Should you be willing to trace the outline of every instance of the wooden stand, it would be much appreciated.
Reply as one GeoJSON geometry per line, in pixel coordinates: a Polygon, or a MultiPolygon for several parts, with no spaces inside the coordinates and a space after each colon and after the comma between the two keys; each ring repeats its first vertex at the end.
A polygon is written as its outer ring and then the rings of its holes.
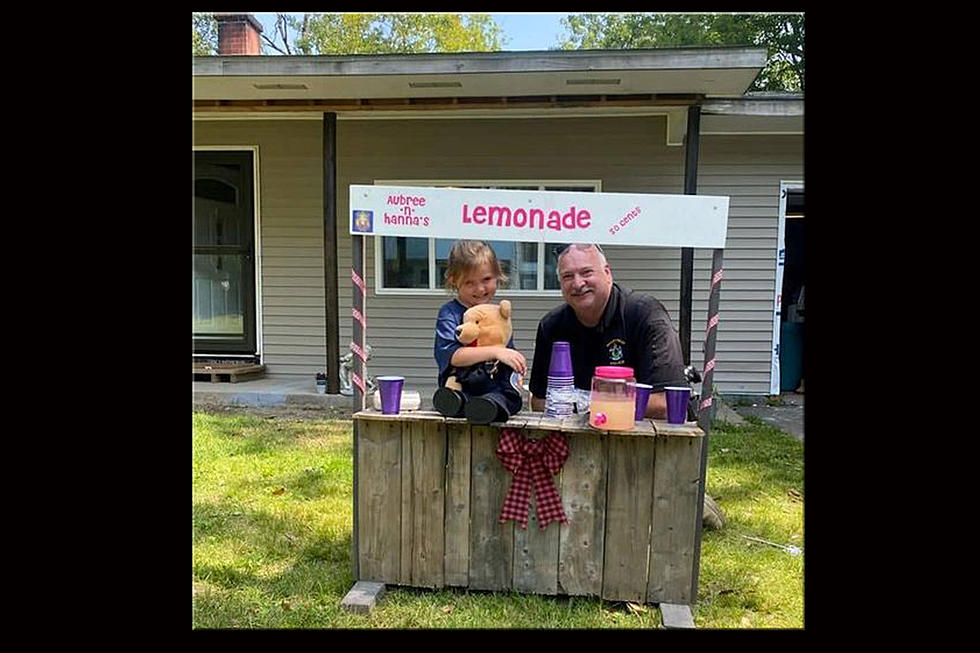
{"type": "Polygon", "coordinates": [[[482,590],[512,590],[536,594],[598,596],[606,600],[675,605],[689,614],[695,559],[703,431],[694,423],[676,426],[652,419],[638,423],[633,431],[622,433],[593,430],[581,415],[558,419],[531,412],[519,413],[506,423],[481,427],[426,411],[389,416],[371,409],[354,413],[356,429],[354,504],[356,517],[354,549],[357,573],[354,580],[425,588],[460,587],[482,590]],[[571,452],[560,473],[552,477],[569,521],[539,529],[533,494],[526,531],[511,521],[501,524],[497,521],[512,478],[495,456],[500,427],[523,429],[528,438],[540,438],[557,429],[565,434],[571,452]]]}

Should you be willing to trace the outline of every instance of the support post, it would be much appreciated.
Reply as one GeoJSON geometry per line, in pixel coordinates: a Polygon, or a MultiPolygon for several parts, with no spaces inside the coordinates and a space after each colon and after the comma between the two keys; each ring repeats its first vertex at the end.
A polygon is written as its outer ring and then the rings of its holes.
{"type": "Polygon", "coordinates": [[[324,269],[326,342],[326,370],[327,382],[326,393],[331,394],[339,394],[339,324],[337,256],[336,165],[336,113],[326,112],[323,116],[322,159],[322,184],[324,251],[323,261],[324,269]]]}
{"type": "Polygon", "coordinates": [[[719,304],[720,300],[720,285],[722,277],[724,249],[714,249],[712,259],[712,270],[704,351],[704,370],[702,378],[701,396],[698,417],[698,425],[704,433],[701,452],[696,523],[696,533],[693,560],[691,600],[692,605],[696,602],[698,586],[703,513],[710,428],[714,411],[712,401],[719,304]]]}
{"type": "MultiPolygon", "coordinates": [[[[694,249],[689,247],[681,249],[681,275],[679,321],[679,337],[685,365],[690,364],[691,360],[691,326],[694,249]]],[[[693,105],[688,107],[686,141],[684,195],[694,195],[697,191],[697,173],[699,153],[701,105],[693,105]]]]}
{"type": "MultiPolygon", "coordinates": [[[[353,413],[364,410],[365,402],[366,357],[364,353],[364,347],[366,327],[366,288],[364,280],[364,257],[365,245],[364,236],[352,235],[352,268],[351,272],[352,284],[352,368],[351,377],[353,393],[353,413]]],[[[354,419],[353,428],[353,495],[352,562],[354,579],[359,581],[358,512],[358,460],[359,420],[354,419]]]]}

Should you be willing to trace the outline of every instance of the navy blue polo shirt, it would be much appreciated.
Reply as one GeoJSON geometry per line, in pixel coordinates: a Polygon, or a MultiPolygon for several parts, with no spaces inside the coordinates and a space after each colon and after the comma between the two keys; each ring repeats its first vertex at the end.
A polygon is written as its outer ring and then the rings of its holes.
{"type": "Polygon", "coordinates": [[[539,323],[536,336],[534,357],[530,375],[529,388],[534,397],[546,398],[548,372],[553,342],[569,341],[576,387],[589,390],[596,366],[628,366],[633,368],[637,382],[653,385],[653,392],[660,392],[667,386],[688,386],[678,334],[673,327],[665,307],[656,298],[624,289],[614,283],[601,319],[595,327],[586,327],[579,322],[572,308],[566,304],[557,307],[544,316],[539,323]]]}

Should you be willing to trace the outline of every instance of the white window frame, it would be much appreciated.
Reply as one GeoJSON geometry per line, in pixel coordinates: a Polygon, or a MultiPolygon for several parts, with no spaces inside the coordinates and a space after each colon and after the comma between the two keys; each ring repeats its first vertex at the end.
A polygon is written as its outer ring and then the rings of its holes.
{"type": "MultiPolygon", "coordinates": [[[[490,187],[521,186],[537,187],[538,191],[547,187],[574,187],[593,186],[595,192],[602,192],[602,180],[545,180],[531,179],[489,180],[485,179],[455,180],[417,180],[393,179],[379,180],[372,182],[376,185],[407,186],[443,187],[453,186],[457,187],[472,186],[490,187]]],[[[429,278],[430,288],[384,288],[383,283],[383,236],[374,238],[375,295],[446,296],[446,291],[442,284],[435,277],[436,264],[435,253],[435,238],[428,238],[429,278]]],[[[498,289],[497,294],[502,297],[559,297],[561,293],[560,289],[542,289],[544,284],[544,264],[547,243],[538,242],[537,290],[502,288],[498,289]]]]}

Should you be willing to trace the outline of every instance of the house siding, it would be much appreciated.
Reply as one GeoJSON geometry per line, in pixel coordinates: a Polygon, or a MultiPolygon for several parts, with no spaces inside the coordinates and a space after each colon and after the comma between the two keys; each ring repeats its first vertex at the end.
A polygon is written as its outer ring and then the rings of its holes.
{"type": "Polygon", "coordinates": [[[322,148],[322,123],[318,121],[197,121],[194,125],[194,145],[258,145],[259,173],[260,225],[261,324],[262,360],[270,377],[300,375],[312,378],[315,372],[325,369],[326,345],[323,257],[322,148]]]}
{"type": "MultiPolygon", "coordinates": [[[[339,120],[337,140],[338,211],[339,351],[346,354],[351,338],[349,186],[384,180],[600,180],[604,192],[683,193],[684,148],[665,145],[666,117],[601,118],[437,120],[339,120]]],[[[315,121],[269,121],[197,123],[195,144],[259,144],[260,152],[264,359],[269,376],[308,375],[325,368],[321,164],[322,123],[315,121]]],[[[780,180],[802,179],[802,135],[704,135],[701,140],[697,193],[731,197],[719,315],[715,384],[721,393],[768,394],[769,386],[780,180]]],[[[373,349],[368,374],[404,374],[408,388],[420,390],[426,400],[435,386],[436,370],[432,355],[434,318],[449,294],[376,295],[374,238],[366,238],[365,259],[367,342],[373,349]]],[[[680,249],[604,246],[617,283],[660,298],[679,326],[680,249]]],[[[701,369],[712,252],[695,249],[692,318],[692,361],[701,369]]],[[[510,297],[515,304],[515,344],[531,362],[537,321],[562,298],[514,296],[501,289],[497,299],[510,297]]]]}

